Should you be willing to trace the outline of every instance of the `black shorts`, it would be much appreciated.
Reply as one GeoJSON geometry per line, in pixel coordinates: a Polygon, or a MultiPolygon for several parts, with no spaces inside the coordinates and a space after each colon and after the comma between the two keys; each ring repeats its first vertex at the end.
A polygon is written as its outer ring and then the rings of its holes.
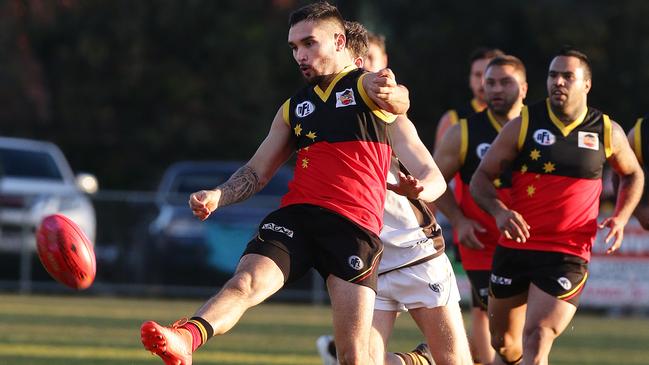
{"type": "Polygon", "coordinates": [[[487,309],[489,293],[489,283],[491,272],[490,270],[467,270],[466,273],[471,286],[472,298],[472,307],[476,307],[486,311],[487,309]]]}
{"type": "Polygon", "coordinates": [[[382,243],[377,235],[342,216],[327,209],[312,205],[301,204],[283,207],[269,214],[260,224],[258,234],[249,243],[243,255],[253,253],[265,256],[273,260],[282,269],[286,283],[299,279],[311,268],[315,268],[325,280],[330,274],[344,280],[376,290],[378,266],[383,249],[382,243]]]}
{"type": "Polygon", "coordinates": [[[493,260],[492,272],[490,280],[490,292],[496,298],[508,298],[526,292],[529,288],[530,282],[548,294],[577,306],[581,294],[586,282],[588,275],[587,261],[577,256],[562,253],[530,250],[513,249],[500,246],[497,246],[493,260]]]}

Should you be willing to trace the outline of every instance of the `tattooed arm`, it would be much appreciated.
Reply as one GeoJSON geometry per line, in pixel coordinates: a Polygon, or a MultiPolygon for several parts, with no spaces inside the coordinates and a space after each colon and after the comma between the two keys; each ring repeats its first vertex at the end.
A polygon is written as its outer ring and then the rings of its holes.
{"type": "Polygon", "coordinates": [[[242,201],[247,199],[262,189],[272,177],[280,166],[289,158],[293,151],[291,140],[291,131],[283,116],[281,107],[275,116],[268,135],[250,160],[238,170],[224,183],[211,190],[201,190],[190,195],[189,203],[194,215],[203,220],[207,219],[212,212],[219,208],[242,201]]]}
{"type": "Polygon", "coordinates": [[[505,237],[520,242],[525,242],[529,235],[529,226],[518,212],[510,209],[498,198],[497,191],[492,182],[514,161],[518,153],[518,142],[521,125],[521,118],[519,117],[507,123],[492,144],[472,177],[470,184],[470,192],[477,204],[495,218],[497,226],[505,237]]]}

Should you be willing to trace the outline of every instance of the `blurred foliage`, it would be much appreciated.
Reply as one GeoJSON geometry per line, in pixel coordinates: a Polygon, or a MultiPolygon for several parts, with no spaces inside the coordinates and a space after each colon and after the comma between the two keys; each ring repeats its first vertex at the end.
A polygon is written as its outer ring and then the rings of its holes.
{"type": "MultiPolygon", "coordinates": [[[[286,43],[288,13],[305,1],[285,0],[264,1],[200,0],[57,0],[0,0],[0,134],[45,139],[58,143],[66,152],[75,170],[95,172],[104,188],[153,189],[166,165],[181,159],[247,159],[261,142],[279,105],[303,84],[286,43]]],[[[474,47],[488,44],[520,57],[527,64],[530,87],[528,102],[545,97],[545,73],[553,52],[566,43],[584,50],[592,59],[594,77],[590,103],[606,112],[628,129],[636,116],[647,113],[645,103],[649,80],[649,2],[640,0],[611,2],[606,0],[482,1],[428,2],[412,0],[338,1],[343,16],[361,21],[371,29],[387,35],[391,66],[400,81],[411,89],[412,104],[410,114],[425,142],[430,143],[437,120],[445,110],[469,98],[467,57],[474,47]]]]}

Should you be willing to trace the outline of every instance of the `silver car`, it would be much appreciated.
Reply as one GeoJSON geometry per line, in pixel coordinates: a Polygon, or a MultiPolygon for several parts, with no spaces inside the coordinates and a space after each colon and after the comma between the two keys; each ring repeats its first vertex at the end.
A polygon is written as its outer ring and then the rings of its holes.
{"type": "Polygon", "coordinates": [[[25,139],[0,137],[0,252],[20,252],[24,244],[32,251],[35,247],[35,230],[46,215],[57,213],[64,214],[80,226],[90,240],[94,242],[96,230],[95,211],[87,195],[97,190],[97,182],[93,175],[87,174],[74,175],[64,155],[56,145],[48,142],[25,139]]]}

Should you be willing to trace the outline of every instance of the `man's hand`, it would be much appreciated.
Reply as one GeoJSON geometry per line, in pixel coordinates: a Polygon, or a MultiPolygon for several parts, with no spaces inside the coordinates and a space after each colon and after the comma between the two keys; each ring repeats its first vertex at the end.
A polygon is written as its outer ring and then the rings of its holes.
{"type": "Polygon", "coordinates": [[[364,78],[363,85],[369,97],[376,103],[378,107],[390,113],[398,115],[406,113],[410,106],[409,93],[408,89],[404,86],[397,84],[394,73],[388,68],[373,73],[367,74],[364,78]]]}
{"type": "Polygon", "coordinates": [[[418,199],[419,195],[425,188],[420,184],[418,180],[411,175],[406,175],[399,171],[397,176],[398,180],[397,184],[387,183],[387,189],[388,189],[400,195],[405,196],[412,199],[418,199]]]}
{"type": "Polygon", "coordinates": [[[221,190],[201,190],[190,195],[189,205],[192,210],[193,214],[203,221],[207,219],[212,212],[218,208],[218,204],[221,194],[221,190]]]}
{"type": "Polygon", "coordinates": [[[457,222],[454,226],[457,232],[459,242],[465,246],[471,249],[480,250],[485,248],[484,244],[477,239],[476,235],[476,231],[482,233],[486,231],[479,223],[473,220],[464,217],[457,222]]]}
{"type": "Polygon", "coordinates": [[[607,249],[606,253],[610,254],[616,251],[621,246],[623,238],[624,232],[624,227],[627,222],[622,219],[615,216],[604,219],[598,226],[599,229],[603,229],[609,227],[610,229],[605,239],[605,243],[609,242],[611,238],[615,237],[613,244],[607,249]]]}
{"type": "Polygon", "coordinates": [[[530,236],[529,231],[530,227],[524,219],[521,214],[513,210],[507,209],[509,210],[502,210],[494,216],[497,225],[503,236],[508,239],[513,240],[519,243],[524,243],[530,236]]]}

